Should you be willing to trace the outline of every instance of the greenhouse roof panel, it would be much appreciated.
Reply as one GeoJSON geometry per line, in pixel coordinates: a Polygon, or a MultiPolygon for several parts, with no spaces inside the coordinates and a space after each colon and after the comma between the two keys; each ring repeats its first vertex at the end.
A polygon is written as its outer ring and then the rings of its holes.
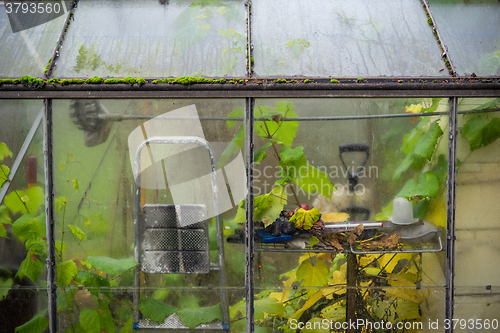
{"type": "MultiPolygon", "coordinates": [[[[63,15],[64,8],[60,7],[61,15],[45,23],[23,29],[16,29],[25,22],[17,21],[30,18],[11,15],[11,19],[15,21],[10,21],[5,4],[0,4],[0,46],[0,77],[18,77],[27,75],[37,77],[43,77],[45,68],[49,60],[52,56],[63,27],[66,15],[63,15]]],[[[16,11],[16,7],[8,9],[11,13],[16,11]]],[[[19,14],[23,11],[22,7],[18,9],[19,14]]]]}
{"type": "Polygon", "coordinates": [[[444,43],[458,75],[463,76],[471,76],[473,73],[478,76],[500,76],[500,2],[496,0],[468,1],[448,0],[429,0],[431,12],[433,16],[444,43]]]}
{"type": "Polygon", "coordinates": [[[213,77],[226,76],[245,77],[246,69],[245,42],[245,7],[243,1],[192,2],[188,1],[82,1],[75,10],[75,18],[69,29],[53,77],[83,77],[102,76],[119,77],[136,76],[149,77],[208,76],[213,77]]]}
{"type": "Polygon", "coordinates": [[[441,58],[441,50],[430,25],[425,11],[420,1],[408,0],[396,1],[384,0],[380,1],[340,0],[329,1],[317,0],[290,1],[286,0],[253,1],[252,10],[252,29],[254,68],[256,77],[277,76],[351,77],[401,76],[449,76],[444,62],[441,58]]]}

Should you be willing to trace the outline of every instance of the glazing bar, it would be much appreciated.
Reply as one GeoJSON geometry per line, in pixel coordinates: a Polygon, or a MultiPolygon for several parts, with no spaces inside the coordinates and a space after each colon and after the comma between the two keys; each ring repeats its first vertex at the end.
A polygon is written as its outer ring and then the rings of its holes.
{"type": "MultiPolygon", "coordinates": [[[[455,97],[449,99],[450,110],[449,123],[449,143],[448,166],[447,195],[447,236],[446,242],[447,246],[446,257],[446,301],[445,318],[451,320],[453,319],[454,309],[454,284],[455,264],[454,260],[455,256],[455,208],[456,204],[455,199],[456,179],[457,147],[457,136],[458,132],[457,121],[457,109],[458,99],[455,97]]],[[[453,328],[451,324],[450,327],[446,332],[453,332],[453,328]]]]}
{"type": "Polygon", "coordinates": [[[246,111],[245,115],[246,127],[245,137],[246,157],[246,172],[247,192],[245,210],[246,208],[245,237],[245,255],[246,259],[245,274],[246,310],[246,332],[254,332],[254,221],[253,175],[254,137],[254,104],[255,100],[252,98],[246,98],[246,111]]]}
{"type": "Polygon", "coordinates": [[[56,269],[55,232],[55,216],[54,205],[55,201],[53,163],[53,130],[52,107],[52,99],[45,99],[45,105],[43,126],[44,128],[44,157],[45,179],[45,193],[46,230],[47,246],[47,281],[48,303],[49,332],[53,333],[57,332],[57,282],[56,269]]]}

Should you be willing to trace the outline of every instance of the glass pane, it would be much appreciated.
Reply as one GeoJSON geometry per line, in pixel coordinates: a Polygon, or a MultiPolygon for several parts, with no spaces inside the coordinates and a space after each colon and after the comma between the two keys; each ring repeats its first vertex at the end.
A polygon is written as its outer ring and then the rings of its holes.
{"type": "MultiPolygon", "coordinates": [[[[0,188],[2,188],[0,202],[0,318],[5,326],[2,330],[14,332],[15,328],[26,323],[38,313],[43,317],[46,312],[47,305],[46,259],[47,253],[46,244],[44,180],[43,133],[40,123],[43,104],[41,100],[2,100],[0,104],[0,188]]],[[[48,321],[44,321],[41,325],[48,325],[48,321]]]]}
{"type": "MultiPolygon", "coordinates": [[[[67,272],[67,279],[59,281],[59,286],[68,292],[81,285],[89,302],[79,306],[81,310],[100,317],[104,315],[114,318],[117,331],[128,323],[134,311],[139,315],[136,323],[141,327],[158,326],[171,329],[172,321],[189,327],[215,323],[220,326],[223,319],[228,323],[229,306],[239,302],[244,291],[244,245],[225,242],[235,231],[239,225],[225,223],[234,219],[238,205],[245,195],[245,164],[241,138],[245,100],[159,100],[54,100],[55,164],[59,167],[55,172],[57,244],[65,243],[58,262],[67,272]],[[116,289],[120,305],[109,291],[109,287],[116,289]],[[97,307],[105,312],[99,314],[93,311],[97,307]],[[135,230],[134,219],[141,221],[135,230]],[[146,138],[151,141],[149,145],[143,144],[146,138]],[[215,271],[220,261],[222,269],[215,271]],[[213,174],[210,151],[213,157],[213,174]]],[[[61,319],[68,317],[69,310],[58,312],[61,319]]],[[[73,316],[68,326],[77,325],[78,318],[73,316]]]]}
{"type": "Polygon", "coordinates": [[[324,319],[334,316],[340,322],[363,319],[375,322],[387,321],[409,323],[419,323],[444,318],[444,297],[442,292],[434,293],[434,289],[443,290],[446,281],[443,264],[446,254],[442,246],[442,236],[446,227],[446,194],[448,142],[448,100],[438,99],[257,99],[255,105],[255,162],[254,199],[257,250],[255,272],[256,298],[254,306],[257,310],[264,303],[273,306],[274,313],[264,318],[255,318],[258,325],[285,325],[293,319],[306,322],[315,318],[324,319]]]}
{"type": "Polygon", "coordinates": [[[75,19],[69,28],[54,76],[60,77],[101,76],[123,77],[130,76],[157,77],[178,76],[244,76],[246,67],[244,39],[245,27],[245,13],[243,1],[221,1],[214,5],[208,5],[203,2],[179,1],[101,1],[81,2],[75,12],[75,19]]]}
{"type": "Polygon", "coordinates": [[[500,24],[500,2],[493,0],[471,1],[445,0],[429,0],[430,8],[438,29],[448,50],[449,54],[458,74],[469,76],[473,74],[485,76],[500,76],[500,32],[498,28],[500,24]]]}
{"type": "Polygon", "coordinates": [[[440,57],[440,48],[428,24],[426,14],[420,3],[410,0],[400,1],[396,4],[391,1],[368,2],[364,1],[277,1],[256,1],[252,6],[252,31],[254,67],[255,75],[259,77],[274,76],[360,77],[387,76],[446,76],[445,64],[440,57]],[[268,28],[272,21],[272,29],[268,28]]]}
{"type": "Polygon", "coordinates": [[[44,24],[28,29],[13,33],[11,25],[7,14],[7,10],[3,1],[0,5],[0,53],[0,77],[18,77],[27,75],[35,77],[43,77],[45,69],[54,52],[56,45],[64,24],[66,15],[60,16],[44,24]]]}
{"type": "Polygon", "coordinates": [[[498,307],[495,307],[497,294],[500,287],[499,280],[500,271],[495,264],[500,258],[500,228],[499,219],[500,209],[496,203],[496,196],[500,189],[500,178],[498,174],[498,164],[500,160],[500,131],[498,125],[500,121],[500,104],[498,99],[485,99],[478,98],[460,100],[458,121],[459,131],[457,150],[457,156],[459,161],[456,184],[456,236],[455,283],[456,287],[455,296],[456,301],[455,310],[456,318],[465,319],[497,319],[498,307]]]}

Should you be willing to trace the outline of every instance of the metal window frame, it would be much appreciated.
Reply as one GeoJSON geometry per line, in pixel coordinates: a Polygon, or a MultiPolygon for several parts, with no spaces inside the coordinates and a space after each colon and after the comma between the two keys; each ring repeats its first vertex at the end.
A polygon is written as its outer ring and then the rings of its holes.
{"type": "MultiPolygon", "coordinates": [[[[247,69],[243,84],[196,84],[192,85],[158,84],[147,83],[141,86],[124,84],[72,84],[67,86],[49,85],[36,89],[27,86],[4,84],[0,86],[0,99],[43,99],[45,104],[43,121],[44,133],[44,150],[46,205],[46,217],[48,253],[47,262],[48,274],[47,279],[49,328],[50,332],[57,332],[57,287],[54,233],[54,182],[53,171],[54,159],[53,142],[52,99],[107,99],[226,98],[245,98],[246,102],[245,124],[246,172],[247,177],[245,256],[246,332],[254,332],[254,238],[247,235],[253,235],[253,195],[254,107],[256,98],[427,98],[440,97],[449,99],[449,138],[447,208],[446,300],[446,318],[452,319],[454,306],[455,212],[455,196],[457,133],[457,98],[492,97],[500,97],[500,78],[472,78],[458,77],[452,65],[453,77],[438,77],[366,78],[359,82],[354,78],[339,79],[340,83],[331,83],[329,79],[309,77],[286,77],[289,81],[285,83],[277,83],[276,78],[258,79],[253,78],[251,21],[252,17],[252,0],[246,0],[246,61],[247,69]],[[315,83],[304,83],[305,78],[315,83]]],[[[63,27],[45,78],[50,78],[70,21],[78,1],[74,0],[63,27]]],[[[421,0],[433,23],[441,48],[446,50],[426,0],[421,0]]],[[[446,51],[444,55],[451,65],[453,63],[446,51]]],[[[453,327],[446,331],[453,332],[453,327]]]]}

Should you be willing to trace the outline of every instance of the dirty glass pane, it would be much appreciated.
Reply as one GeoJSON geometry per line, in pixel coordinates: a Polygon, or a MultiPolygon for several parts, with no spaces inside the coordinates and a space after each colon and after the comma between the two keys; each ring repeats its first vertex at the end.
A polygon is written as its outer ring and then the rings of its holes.
{"type": "Polygon", "coordinates": [[[75,15],[67,34],[54,76],[60,77],[105,76],[123,77],[130,76],[157,77],[178,76],[245,76],[245,14],[243,1],[222,1],[218,2],[190,1],[100,1],[79,2],[75,15]]]}
{"type": "Polygon", "coordinates": [[[340,322],[362,319],[379,322],[383,321],[414,323],[442,318],[445,310],[437,311],[444,303],[444,293],[434,293],[434,289],[443,291],[446,282],[443,265],[446,252],[441,245],[446,225],[446,181],[448,146],[448,99],[425,99],[257,99],[255,103],[255,135],[254,202],[256,230],[255,309],[267,304],[274,311],[255,321],[260,325],[283,325],[293,319],[301,321],[334,318],[340,322]],[[363,229],[355,227],[354,223],[363,224],[363,229]]]}
{"type": "Polygon", "coordinates": [[[474,74],[484,76],[500,76],[500,29],[500,3],[495,0],[469,1],[447,0],[429,0],[430,8],[438,29],[448,50],[449,54],[458,74],[468,76],[474,74]]]}
{"type": "Polygon", "coordinates": [[[252,34],[254,66],[255,75],[259,77],[272,76],[362,77],[385,76],[446,76],[445,64],[440,57],[440,49],[428,23],[426,14],[420,2],[408,0],[396,2],[388,1],[339,1],[274,1],[256,1],[252,6],[252,34]]]}
{"type": "Polygon", "coordinates": [[[133,322],[142,327],[160,326],[169,329],[176,323],[191,327],[208,324],[220,325],[229,321],[229,306],[238,303],[244,293],[244,246],[225,241],[239,226],[231,224],[239,203],[245,196],[245,164],[241,138],[245,101],[216,99],[200,100],[164,100],[54,100],[54,129],[56,212],[56,239],[62,250],[58,261],[64,278],[57,282],[64,292],[72,293],[67,310],[59,311],[59,319],[68,320],[66,328],[81,325],[86,331],[95,328],[90,319],[96,316],[118,330],[133,322]],[[78,304],[80,316],[70,313],[78,304]],[[113,297],[110,287],[122,296],[113,297]],[[212,173],[211,153],[216,171],[212,173]],[[82,306],[76,295],[86,300],[82,306]],[[134,222],[137,218],[140,222],[135,229],[134,222]],[[220,271],[214,270],[221,261],[220,271]],[[145,138],[152,141],[146,145],[145,138]]]}
{"type": "MultiPolygon", "coordinates": [[[[56,44],[63,27],[66,15],[60,16],[46,23],[27,29],[13,33],[12,27],[7,14],[7,9],[3,1],[0,5],[0,60],[0,77],[18,77],[27,75],[35,77],[43,77],[45,68],[55,49],[56,44]]],[[[61,6],[61,10],[64,10],[64,6],[61,6]]]]}
{"type": "Polygon", "coordinates": [[[498,165],[500,158],[500,132],[498,124],[500,123],[500,104],[498,99],[460,99],[458,120],[459,132],[457,148],[458,166],[456,185],[456,201],[455,282],[456,287],[455,296],[455,308],[456,318],[471,319],[500,319],[495,316],[499,313],[495,294],[498,294],[500,272],[496,264],[500,259],[500,226],[499,219],[500,209],[496,203],[496,199],[500,186],[500,179],[498,175],[498,165]]]}
{"type": "Polygon", "coordinates": [[[38,313],[46,314],[46,284],[46,248],[44,179],[43,138],[42,126],[33,126],[34,122],[40,124],[43,107],[42,101],[26,100],[1,100],[0,105],[0,189],[0,224],[0,319],[3,323],[3,330],[11,332],[32,319],[38,313]],[[31,128],[31,140],[26,140],[31,128]]]}

